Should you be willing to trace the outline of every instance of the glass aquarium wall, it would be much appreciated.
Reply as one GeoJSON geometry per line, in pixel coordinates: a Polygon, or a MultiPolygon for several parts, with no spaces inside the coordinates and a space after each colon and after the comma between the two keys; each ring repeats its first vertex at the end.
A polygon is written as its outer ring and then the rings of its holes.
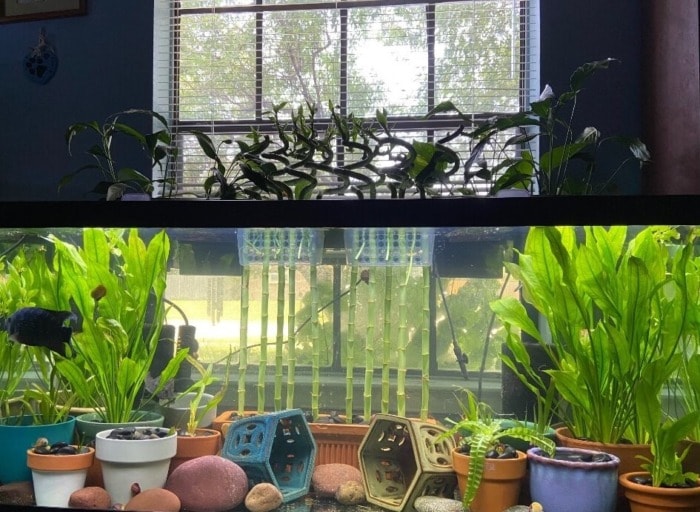
{"type": "MultiPolygon", "coordinates": [[[[536,325],[539,317],[522,282],[520,256],[532,250],[532,230],[552,228],[563,237],[565,247],[585,246],[587,237],[613,236],[622,248],[650,225],[664,226],[653,231],[668,247],[670,263],[674,249],[694,232],[696,205],[683,198],[648,203],[603,201],[585,202],[563,198],[530,198],[421,201],[322,201],[299,204],[216,202],[154,202],[150,204],[97,204],[91,215],[82,217],[62,203],[39,205],[31,213],[22,205],[4,205],[0,235],[0,315],[6,318],[25,306],[73,312],[65,324],[79,337],[84,314],[65,279],[80,280],[93,294],[92,315],[107,314],[111,290],[106,276],[90,269],[101,259],[111,260],[112,278],[136,273],[137,261],[123,261],[117,238],[139,246],[145,262],[151,242],[165,234],[167,255],[163,276],[163,325],[160,330],[161,358],[170,359],[179,345],[205,365],[212,364],[218,377],[228,371],[228,388],[220,410],[276,410],[299,407],[313,414],[369,415],[379,412],[439,418],[459,412],[460,390],[471,389],[497,410],[526,417],[535,405],[501,358],[508,336],[521,336],[518,322],[504,322],[495,305],[518,301],[536,325]],[[51,206],[55,215],[39,215],[51,206]]],[[[4,332],[0,342],[12,343],[4,332]]]]}

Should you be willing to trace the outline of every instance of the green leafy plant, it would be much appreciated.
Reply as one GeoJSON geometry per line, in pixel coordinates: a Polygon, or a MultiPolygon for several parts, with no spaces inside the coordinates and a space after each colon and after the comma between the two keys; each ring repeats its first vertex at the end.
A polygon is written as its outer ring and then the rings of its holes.
{"type": "Polygon", "coordinates": [[[97,142],[88,148],[87,153],[93,159],[93,163],[87,164],[64,176],[59,183],[59,191],[79,175],[86,171],[97,170],[102,178],[91,192],[106,196],[107,200],[118,199],[125,191],[132,190],[149,193],[154,191],[153,183],[160,183],[169,185],[167,192],[169,195],[175,182],[169,174],[169,161],[176,156],[176,152],[167,120],[161,115],[151,110],[137,109],[130,109],[109,115],[102,123],[97,121],[79,122],[71,125],[66,129],[65,138],[69,154],[75,137],[83,132],[93,133],[97,138],[97,142]],[[118,158],[114,153],[114,147],[122,142],[122,139],[135,141],[146,153],[150,160],[150,170],[158,169],[164,178],[153,180],[141,171],[127,166],[121,167],[118,158]],[[151,133],[144,133],[134,126],[125,122],[124,117],[148,117],[152,121],[157,121],[162,127],[151,133]]]}
{"type": "Polygon", "coordinates": [[[509,426],[505,420],[494,417],[493,410],[486,404],[478,401],[472,392],[465,390],[466,401],[460,401],[460,406],[462,410],[462,419],[453,423],[452,427],[442,434],[440,438],[460,436],[458,450],[468,453],[470,458],[467,482],[463,499],[463,506],[468,510],[478,491],[483,475],[486,458],[488,453],[494,451],[503,451],[504,440],[511,439],[519,439],[539,448],[552,457],[556,448],[553,441],[544,435],[526,426],[517,423],[513,426],[509,426]]]}
{"type": "MultiPolygon", "coordinates": [[[[587,80],[597,71],[607,69],[616,59],[609,58],[583,64],[572,73],[569,83],[569,89],[557,97],[550,87],[546,86],[539,99],[531,104],[529,109],[518,113],[492,117],[466,134],[475,141],[472,152],[465,162],[465,183],[472,183],[476,190],[475,179],[484,181],[490,185],[489,195],[503,189],[518,188],[534,191],[542,195],[580,195],[605,192],[617,174],[629,165],[639,167],[650,160],[649,152],[643,142],[636,138],[621,136],[603,136],[599,130],[590,126],[577,133],[573,122],[579,97],[587,80]],[[600,169],[597,155],[602,145],[617,144],[630,155],[611,169],[600,169]],[[539,139],[544,145],[539,156],[531,144],[539,139]],[[483,156],[488,149],[495,151],[495,158],[491,161],[483,156]],[[602,184],[594,180],[601,171],[605,172],[605,180],[602,184]]],[[[456,112],[470,127],[471,118],[459,110],[453,102],[447,101],[436,106],[428,115],[456,112]]]]}
{"type": "Polygon", "coordinates": [[[552,403],[557,414],[575,436],[605,443],[618,443],[625,440],[635,443],[646,443],[650,439],[636,404],[637,383],[645,379],[652,383],[657,394],[680,365],[679,344],[687,327],[688,305],[688,262],[693,251],[693,235],[676,251],[669,251],[670,242],[677,242],[680,236],[674,228],[659,226],[648,227],[628,237],[628,227],[616,226],[608,229],[601,227],[583,227],[583,239],[574,227],[531,228],[517,263],[505,262],[506,268],[521,283],[523,299],[533,307],[546,323],[546,327],[539,327],[526,311],[524,303],[511,296],[491,302],[491,307],[508,330],[507,344],[513,356],[503,360],[524,382],[552,403]],[[531,365],[521,333],[529,334],[543,349],[555,367],[546,371],[558,396],[552,398],[543,375],[531,365]]]}
{"type": "Polygon", "coordinates": [[[650,473],[653,487],[675,487],[691,485],[695,486],[699,477],[697,473],[683,471],[682,463],[688,453],[689,446],[681,454],[677,453],[679,442],[700,426],[700,411],[696,410],[688,413],[677,419],[662,418],[660,396],[655,394],[656,388],[654,384],[645,379],[638,383],[638,393],[636,397],[636,402],[640,415],[641,420],[645,425],[649,435],[652,455],[651,459],[639,456],[645,462],[641,467],[650,473]]]}
{"type": "Polygon", "coordinates": [[[182,397],[193,395],[188,406],[188,417],[186,425],[185,435],[192,436],[196,435],[196,430],[199,423],[207,413],[217,407],[225,395],[229,381],[230,356],[234,353],[230,353],[226,360],[226,364],[224,372],[224,380],[221,387],[213,397],[200,408],[200,405],[205,394],[207,388],[219,381],[213,374],[214,365],[210,364],[206,367],[196,359],[188,354],[186,360],[199,374],[199,378],[188,388],[178,395],[182,397]]]}
{"type": "MultiPolygon", "coordinates": [[[[55,247],[53,270],[66,295],[77,311],[82,322],[80,332],[74,333],[72,346],[66,358],[58,360],[56,365],[60,373],[69,383],[72,390],[93,407],[105,422],[116,423],[132,421],[140,403],[142,388],[151,365],[165,316],[163,299],[169,252],[169,239],[164,231],[158,232],[147,245],[135,229],[127,230],[85,228],[81,248],[51,235],[49,239],[55,247]]],[[[172,358],[160,376],[158,387],[152,394],[157,395],[176,374],[179,366],[186,356],[186,351],[181,350],[172,358]]]]}

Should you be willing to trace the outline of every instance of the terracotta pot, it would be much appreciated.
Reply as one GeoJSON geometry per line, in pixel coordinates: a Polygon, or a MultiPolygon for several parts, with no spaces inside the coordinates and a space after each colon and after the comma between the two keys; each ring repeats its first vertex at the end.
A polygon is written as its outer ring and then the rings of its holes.
{"type": "Polygon", "coordinates": [[[323,423],[309,423],[309,428],[313,436],[317,446],[316,460],[314,464],[319,465],[331,463],[341,463],[351,465],[359,469],[360,465],[358,455],[358,450],[363,440],[369,429],[369,424],[345,424],[323,423]]]}
{"type": "MultiPolygon", "coordinates": [[[[471,505],[471,512],[500,512],[512,506],[517,505],[522,482],[525,476],[527,467],[527,457],[525,453],[517,451],[518,457],[513,459],[485,459],[484,472],[477,494],[471,505]]],[[[465,492],[469,467],[470,457],[454,449],[452,453],[452,462],[457,478],[461,497],[465,492]]]]}
{"type": "Polygon", "coordinates": [[[555,430],[557,442],[561,447],[577,448],[608,453],[614,455],[620,459],[620,463],[618,473],[621,474],[634,471],[641,471],[641,465],[643,462],[636,456],[641,455],[651,459],[651,450],[649,445],[644,444],[610,444],[578,439],[572,436],[567,427],[562,427],[555,430]]]}
{"type": "Polygon", "coordinates": [[[700,479],[697,487],[679,489],[654,487],[633,482],[632,478],[649,474],[644,472],[631,472],[620,475],[619,482],[624,489],[625,496],[629,501],[631,512],[697,512],[700,508],[700,479]]]}
{"type": "Polygon", "coordinates": [[[67,508],[70,496],[75,491],[84,487],[87,473],[93,462],[95,450],[87,447],[88,452],[71,455],[51,455],[34,453],[33,449],[27,449],[27,467],[31,469],[36,506],[67,508]]]}
{"type": "Polygon", "coordinates": [[[173,471],[176,467],[189,460],[206,455],[218,455],[221,449],[221,442],[222,436],[220,431],[211,429],[197,428],[194,436],[177,435],[177,450],[175,455],[171,460],[169,469],[169,473],[173,471]]]}

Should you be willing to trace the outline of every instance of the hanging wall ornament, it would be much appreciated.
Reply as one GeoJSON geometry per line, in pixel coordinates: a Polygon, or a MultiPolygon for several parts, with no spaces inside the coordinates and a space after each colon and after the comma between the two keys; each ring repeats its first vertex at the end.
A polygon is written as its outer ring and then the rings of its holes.
{"type": "Polygon", "coordinates": [[[55,74],[58,66],[58,58],[53,47],[46,41],[46,34],[44,29],[40,29],[39,42],[37,46],[30,49],[29,53],[23,58],[23,66],[25,75],[32,81],[43,85],[49,82],[55,74]]]}

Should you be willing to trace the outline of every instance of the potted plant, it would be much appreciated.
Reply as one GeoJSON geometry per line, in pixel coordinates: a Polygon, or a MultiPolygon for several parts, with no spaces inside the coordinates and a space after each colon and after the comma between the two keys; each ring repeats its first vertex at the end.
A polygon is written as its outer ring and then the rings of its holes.
{"type": "Polygon", "coordinates": [[[585,438],[577,446],[615,454],[621,458],[621,471],[638,464],[634,457],[623,454],[640,450],[648,456],[649,434],[646,430],[634,397],[638,395],[637,383],[646,377],[654,384],[657,395],[679,364],[678,345],[686,328],[687,307],[689,302],[686,271],[693,244],[688,242],[672,254],[667,243],[680,237],[673,228],[660,226],[646,228],[629,236],[627,227],[585,227],[582,238],[572,227],[531,228],[517,263],[506,263],[506,268],[522,283],[524,300],[533,306],[546,324],[549,335],[529,317],[522,302],[512,297],[493,301],[491,307],[508,329],[507,343],[522,380],[545,395],[550,384],[539,371],[531,366],[521,332],[529,335],[544,349],[554,368],[545,372],[558,396],[553,402],[556,416],[564,422],[567,430],[558,429],[558,437],[562,443],[574,443],[570,438],[585,438]]]}
{"type": "MultiPolygon", "coordinates": [[[[529,109],[518,113],[492,117],[466,134],[475,142],[470,155],[465,161],[465,183],[472,184],[473,190],[477,190],[479,182],[489,184],[489,195],[496,195],[504,189],[518,189],[530,191],[542,195],[587,195],[607,190],[618,172],[633,164],[640,166],[651,160],[645,144],[636,138],[620,136],[604,136],[594,127],[586,127],[577,135],[572,123],[579,96],[588,78],[598,71],[608,68],[617,59],[609,58],[603,60],[588,62],[577,68],[570,77],[569,89],[557,97],[548,84],[536,102],[532,102],[529,109]],[[597,152],[608,143],[618,144],[627,155],[617,166],[606,174],[604,183],[598,185],[594,179],[598,170],[597,152]],[[546,146],[537,159],[531,144],[539,138],[546,146]],[[483,156],[490,149],[498,156],[490,161],[483,156]]],[[[469,126],[472,122],[470,117],[464,114],[449,100],[436,106],[428,115],[454,112],[469,126]]]]}
{"type": "Polygon", "coordinates": [[[576,448],[557,447],[553,455],[547,455],[540,448],[534,447],[527,450],[529,473],[529,487],[531,499],[543,505],[544,510],[556,510],[560,512],[615,512],[617,503],[617,485],[619,460],[616,456],[600,452],[576,448]]]}
{"type": "Polygon", "coordinates": [[[150,195],[154,190],[153,183],[162,183],[165,195],[170,195],[175,181],[168,176],[170,159],[175,157],[175,150],[172,145],[173,141],[167,121],[163,116],[151,110],[137,109],[130,109],[109,115],[102,123],[97,121],[79,122],[71,125],[66,129],[65,138],[70,155],[75,136],[85,131],[94,133],[98,141],[87,149],[87,153],[95,162],[79,167],[76,171],[64,176],[59,183],[59,191],[79,175],[86,171],[97,170],[101,178],[91,192],[110,200],[120,200],[126,193],[135,192],[150,195]],[[150,161],[150,170],[159,172],[163,178],[153,179],[135,168],[126,166],[120,167],[121,160],[115,154],[115,148],[125,140],[135,141],[146,153],[150,161]],[[145,117],[149,122],[160,124],[160,129],[150,133],[142,131],[134,125],[126,122],[124,117],[145,117]]]}
{"type": "Polygon", "coordinates": [[[199,378],[187,389],[179,394],[179,399],[188,401],[186,407],[175,409],[173,415],[166,410],[173,407],[167,405],[164,415],[166,419],[166,425],[176,428],[178,433],[176,454],[171,461],[170,472],[187,460],[206,455],[217,455],[221,448],[221,431],[208,428],[216,416],[216,408],[223,398],[227,390],[229,379],[230,356],[227,358],[222,386],[215,395],[205,393],[206,389],[218,381],[213,375],[213,363],[206,367],[194,358],[188,355],[187,360],[199,373],[199,378]],[[168,422],[168,418],[177,419],[175,423],[168,422]]]}
{"type": "MultiPolygon", "coordinates": [[[[11,333],[6,329],[0,329],[0,440],[5,446],[3,464],[0,464],[0,480],[4,483],[27,480],[32,476],[26,465],[26,449],[32,446],[37,438],[43,437],[53,442],[71,442],[76,420],[69,415],[67,408],[57,408],[57,399],[61,393],[63,381],[58,378],[53,365],[54,357],[46,347],[25,345],[12,340],[25,338],[19,331],[22,326],[15,324],[11,333]],[[30,385],[24,380],[33,367],[38,377],[30,385]]],[[[51,285],[43,280],[45,263],[43,251],[20,250],[11,260],[0,260],[1,273],[0,280],[0,316],[8,319],[23,308],[35,306],[37,300],[41,300],[51,285]]]]}
{"type": "Polygon", "coordinates": [[[112,504],[126,504],[134,494],[148,489],[164,487],[167,478],[170,462],[176,452],[177,434],[173,429],[167,429],[156,427],[137,426],[133,427],[112,429],[99,432],[96,437],[95,456],[101,463],[104,485],[112,500],[112,504]]]}
{"type": "Polygon", "coordinates": [[[526,473],[527,455],[504,444],[503,439],[519,439],[542,449],[546,454],[553,455],[555,447],[554,442],[546,436],[533,429],[520,424],[513,426],[504,426],[504,420],[495,418],[492,410],[487,404],[477,401],[473,393],[466,391],[467,401],[462,403],[462,419],[453,423],[452,427],[442,436],[458,436],[458,446],[452,451],[452,461],[454,469],[457,474],[460,491],[465,509],[477,512],[500,512],[509,507],[517,504],[522,480],[526,473]]]}
{"type": "Polygon", "coordinates": [[[700,411],[695,410],[675,420],[670,418],[663,419],[660,410],[660,398],[652,393],[656,388],[648,380],[644,380],[639,383],[639,394],[636,399],[639,408],[643,413],[644,421],[650,434],[652,457],[643,457],[642,472],[629,472],[619,475],[619,481],[630,504],[631,512],[649,512],[667,510],[698,510],[700,506],[700,478],[697,473],[683,471],[682,463],[688,452],[688,447],[679,455],[677,451],[678,445],[700,422],[700,411]]]}
{"type": "MultiPolygon", "coordinates": [[[[147,245],[136,230],[114,230],[84,229],[82,248],[52,236],[48,237],[55,247],[54,270],[61,278],[64,292],[74,305],[82,322],[80,331],[74,334],[68,356],[57,361],[56,366],[76,394],[95,408],[95,412],[79,416],[78,427],[83,435],[93,438],[97,431],[127,422],[142,421],[148,416],[162,424],[162,415],[140,411],[145,381],[153,359],[164,321],[164,294],[170,241],[164,231],[158,232],[147,245]]],[[[186,351],[179,351],[168,363],[152,393],[156,396],[175,375],[179,366],[186,356],[186,351]]]]}
{"type": "Polygon", "coordinates": [[[35,501],[37,506],[58,507],[67,508],[71,494],[84,487],[87,473],[93,462],[95,449],[91,447],[58,443],[49,444],[45,438],[40,438],[34,446],[26,451],[26,465],[31,469],[35,501]]]}

